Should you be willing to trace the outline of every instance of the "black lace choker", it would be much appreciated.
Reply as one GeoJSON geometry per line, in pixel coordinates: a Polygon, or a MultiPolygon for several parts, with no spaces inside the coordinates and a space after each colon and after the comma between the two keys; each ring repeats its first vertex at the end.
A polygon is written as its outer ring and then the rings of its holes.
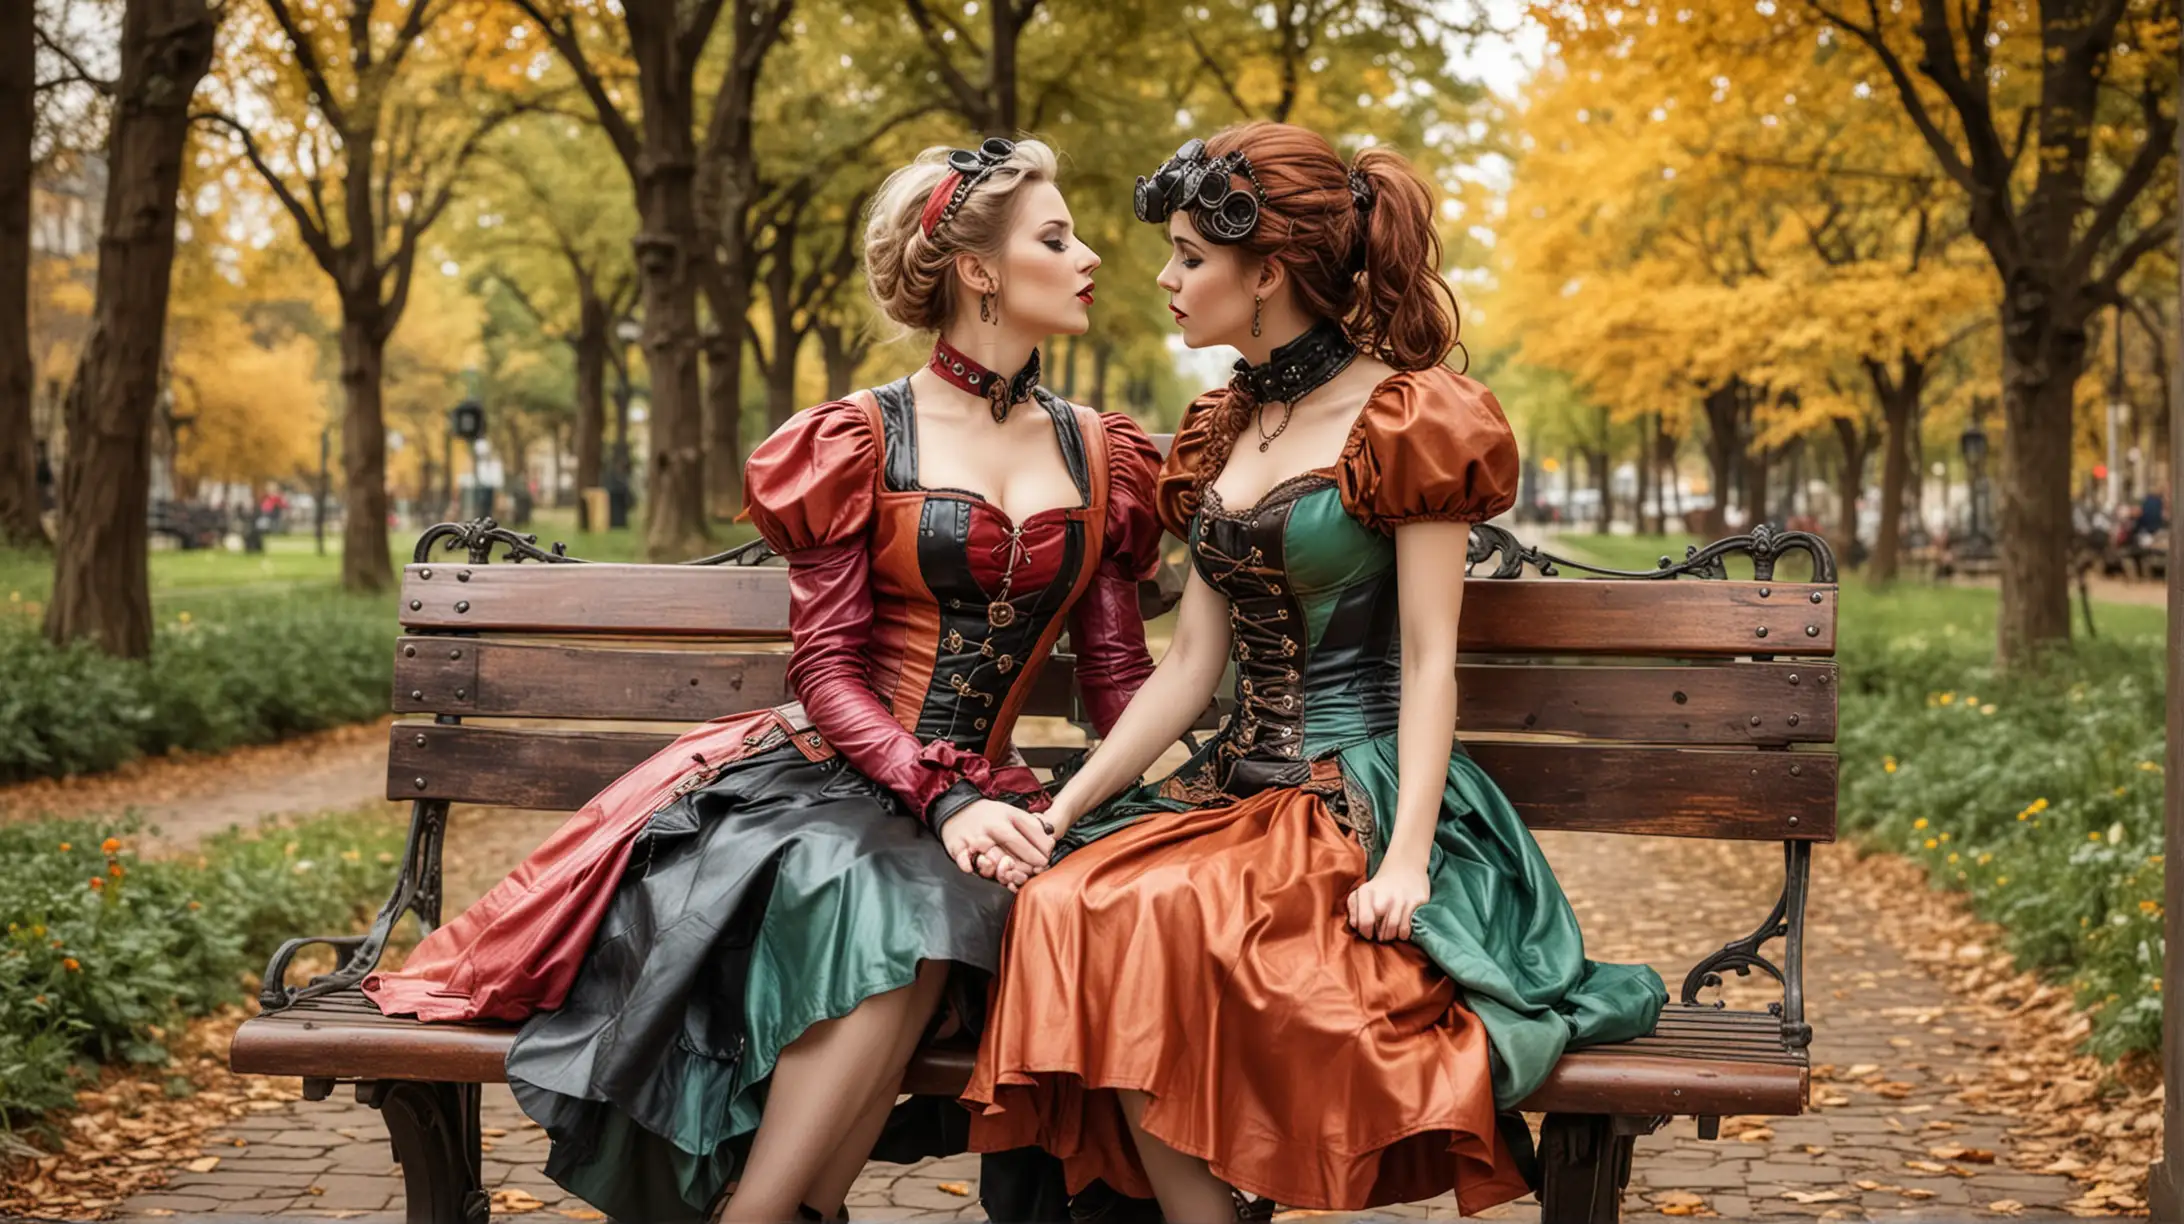
{"type": "Polygon", "coordinates": [[[1358,350],[1337,321],[1323,319],[1294,339],[1273,350],[1267,362],[1257,365],[1238,359],[1230,387],[1249,393],[1255,403],[1292,403],[1338,376],[1356,357],[1358,350]]]}

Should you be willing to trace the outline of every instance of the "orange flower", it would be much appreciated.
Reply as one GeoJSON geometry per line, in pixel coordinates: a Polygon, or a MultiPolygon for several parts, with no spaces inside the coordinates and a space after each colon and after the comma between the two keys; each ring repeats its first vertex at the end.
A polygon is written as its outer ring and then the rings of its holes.
{"type": "Polygon", "coordinates": [[[89,887],[94,891],[103,889],[105,884],[104,878],[96,877],[92,877],[89,881],[89,887]]]}
{"type": "Polygon", "coordinates": [[[109,837],[102,843],[101,850],[108,855],[116,854],[122,849],[122,844],[118,838],[109,837]]]}
{"type": "Polygon", "coordinates": [[[116,879],[123,877],[125,873],[125,869],[119,862],[110,864],[109,874],[116,879]]]}
{"type": "Polygon", "coordinates": [[[67,842],[61,842],[58,848],[61,853],[69,853],[72,849],[72,844],[67,842]]]}
{"type": "Polygon", "coordinates": [[[202,907],[198,901],[193,900],[187,903],[187,909],[194,911],[200,910],[202,907]]]}
{"type": "Polygon", "coordinates": [[[62,964],[65,971],[72,972],[78,972],[81,968],[80,964],[74,957],[68,957],[63,959],[62,964]]]}

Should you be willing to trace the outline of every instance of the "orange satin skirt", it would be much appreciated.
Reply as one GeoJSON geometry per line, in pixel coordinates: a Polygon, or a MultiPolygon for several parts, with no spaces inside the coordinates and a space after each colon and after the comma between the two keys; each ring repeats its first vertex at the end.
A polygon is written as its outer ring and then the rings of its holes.
{"type": "Polygon", "coordinates": [[[1495,1125],[1486,1030],[1446,978],[1415,945],[1362,941],[1347,929],[1346,897],[1365,877],[1366,855],[1315,794],[1274,788],[1228,806],[1153,815],[1074,852],[1022,890],[1010,917],[990,1015],[964,1103],[973,1109],[972,1149],[996,1151],[1037,1144],[1063,1160],[1072,1192],[1097,1178],[1134,1197],[1152,1195],[1113,1088],[1145,1092],[1144,1130],[1179,1151],[1204,1159],[1223,1181],[1287,1207],[1350,1211],[1453,1193],[1468,1214],[1528,1192],[1495,1125]]]}

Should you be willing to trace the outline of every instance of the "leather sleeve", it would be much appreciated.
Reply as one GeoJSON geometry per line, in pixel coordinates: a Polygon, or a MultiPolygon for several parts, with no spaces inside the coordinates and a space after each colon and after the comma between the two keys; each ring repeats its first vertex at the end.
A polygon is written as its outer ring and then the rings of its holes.
{"type": "Polygon", "coordinates": [[[1388,534],[1405,523],[1429,521],[1482,522],[1508,510],[1516,498],[1519,474],[1518,447],[1498,400],[1485,386],[1445,367],[1437,366],[1389,378],[1366,404],[1338,465],[1337,482],[1347,512],[1366,526],[1388,534]]]}

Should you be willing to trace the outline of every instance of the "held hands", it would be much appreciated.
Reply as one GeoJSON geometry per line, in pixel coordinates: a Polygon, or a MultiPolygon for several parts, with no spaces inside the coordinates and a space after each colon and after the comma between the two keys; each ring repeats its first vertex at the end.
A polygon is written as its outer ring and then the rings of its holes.
{"type": "Polygon", "coordinates": [[[1380,942],[1407,941],[1411,938],[1413,914],[1430,898],[1430,880],[1424,863],[1414,865],[1387,858],[1373,876],[1353,891],[1348,900],[1348,919],[1351,929],[1360,938],[1380,942]]]}
{"type": "Polygon", "coordinates": [[[940,836],[947,852],[962,871],[998,881],[1014,890],[1044,869],[1054,849],[1053,827],[1039,816],[1006,803],[982,799],[968,805],[943,823],[940,836]]]}

